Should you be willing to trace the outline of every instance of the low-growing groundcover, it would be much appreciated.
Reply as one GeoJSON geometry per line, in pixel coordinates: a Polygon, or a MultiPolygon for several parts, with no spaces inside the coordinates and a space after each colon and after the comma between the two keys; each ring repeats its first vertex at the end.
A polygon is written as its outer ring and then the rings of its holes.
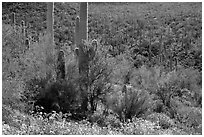
{"type": "Polygon", "coordinates": [[[162,123],[153,122],[140,118],[135,118],[131,120],[133,121],[128,121],[124,123],[120,122],[119,127],[115,127],[110,124],[106,127],[101,127],[95,123],[89,123],[91,122],[85,120],[81,121],[77,121],[67,120],[64,118],[62,118],[62,114],[53,113],[49,118],[43,119],[43,117],[39,114],[40,115],[31,116],[23,114],[19,112],[15,112],[15,116],[13,116],[13,121],[10,123],[5,124],[5,122],[2,123],[2,131],[4,135],[39,135],[159,135],[182,135],[193,134],[193,132],[187,132],[183,129],[180,128],[175,125],[171,125],[171,127],[167,129],[163,128],[162,129],[162,125],[171,123],[172,122],[165,119],[163,120],[165,121],[159,121],[164,123],[162,123]]]}

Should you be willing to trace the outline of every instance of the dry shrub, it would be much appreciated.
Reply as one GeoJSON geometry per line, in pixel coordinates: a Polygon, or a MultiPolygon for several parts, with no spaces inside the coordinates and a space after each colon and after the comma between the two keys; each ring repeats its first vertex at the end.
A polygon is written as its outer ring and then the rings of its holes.
{"type": "Polygon", "coordinates": [[[143,116],[147,112],[150,107],[150,96],[147,91],[138,90],[133,88],[128,90],[127,91],[126,93],[122,93],[122,91],[116,91],[112,93],[107,95],[107,104],[108,108],[109,108],[118,115],[121,120],[127,119],[131,119],[134,116],[139,117],[143,116]]]}

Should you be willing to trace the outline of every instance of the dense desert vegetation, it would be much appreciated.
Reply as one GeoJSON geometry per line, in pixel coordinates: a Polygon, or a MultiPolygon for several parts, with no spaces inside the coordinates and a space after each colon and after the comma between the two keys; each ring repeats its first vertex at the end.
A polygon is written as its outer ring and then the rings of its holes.
{"type": "Polygon", "coordinates": [[[54,42],[55,48],[48,61],[47,54],[49,39],[46,33],[46,21],[47,3],[4,3],[2,5],[2,130],[2,134],[23,135],[27,134],[34,135],[44,134],[48,135],[52,134],[57,135],[111,135],[115,134],[120,135],[175,135],[202,134],[202,3],[89,3],[88,14],[88,41],[85,41],[85,45],[91,46],[94,39],[97,44],[94,56],[89,62],[89,69],[86,79],[79,74],[79,70],[77,63],[76,53],[71,48],[75,40],[76,19],[79,14],[80,7],[80,3],[54,3],[54,42]],[[59,61],[56,54],[58,49],[62,50],[65,57],[64,63],[66,69],[63,80],[56,78],[58,74],[56,65],[59,61]],[[84,104],[84,90],[80,85],[88,85],[87,99],[88,105],[87,110],[80,109],[84,104]],[[14,11],[15,15],[15,21],[11,19],[14,11]],[[22,19],[23,21],[25,29],[22,26],[22,19]],[[50,75],[47,74],[49,69],[50,75]]]}

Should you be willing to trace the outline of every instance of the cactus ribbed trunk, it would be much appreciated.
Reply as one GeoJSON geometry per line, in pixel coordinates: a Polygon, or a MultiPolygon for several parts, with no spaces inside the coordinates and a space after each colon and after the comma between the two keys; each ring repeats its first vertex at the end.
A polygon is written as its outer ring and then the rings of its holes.
{"type": "Polygon", "coordinates": [[[79,49],[80,53],[79,55],[80,63],[79,65],[80,75],[83,75],[84,73],[83,79],[86,81],[82,81],[85,83],[82,83],[82,88],[83,86],[85,90],[82,90],[82,109],[84,112],[88,110],[88,79],[88,60],[85,53],[84,52],[83,47],[84,49],[83,40],[88,40],[88,3],[86,2],[82,2],[80,5],[80,18],[79,27],[81,32],[80,33],[80,45],[79,49]]]}
{"type": "Polygon", "coordinates": [[[170,59],[169,64],[169,68],[171,72],[173,69],[173,58],[171,53],[170,57],[169,61],[170,59]]]}
{"type": "Polygon", "coordinates": [[[23,19],[21,22],[21,23],[22,32],[24,39],[26,35],[25,34],[25,23],[23,19]]]}
{"type": "Polygon", "coordinates": [[[87,59],[85,51],[82,49],[84,49],[84,45],[83,40],[88,40],[88,3],[86,2],[82,2],[80,5],[80,14],[79,29],[80,31],[78,37],[79,35],[79,73],[82,74],[86,75],[88,70],[88,59],[87,59]]]}
{"type": "Polygon", "coordinates": [[[78,49],[76,52],[78,61],[79,74],[80,74],[82,80],[80,83],[81,90],[82,104],[81,108],[84,112],[88,110],[88,59],[86,51],[84,50],[85,44],[84,46],[83,40],[88,40],[88,3],[86,2],[81,2],[80,5],[80,12],[79,17],[76,18],[75,38],[75,43],[78,49]]]}
{"type": "Polygon", "coordinates": [[[177,72],[178,68],[178,58],[176,56],[175,61],[175,69],[177,72]]]}
{"type": "Polygon", "coordinates": [[[11,18],[11,23],[13,26],[15,32],[16,19],[15,21],[15,13],[13,11],[11,18]]]}
{"type": "Polygon", "coordinates": [[[23,43],[27,46],[26,44],[28,44],[26,40],[27,39],[26,36],[25,23],[23,19],[21,22],[21,26],[22,32],[21,32],[23,36],[23,43]]]}
{"type": "Polygon", "coordinates": [[[57,66],[57,73],[56,71],[57,75],[57,80],[64,80],[65,78],[65,56],[63,51],[59,51],[58,53],[57,66]]]}
{"type": "Polygon", "coordinates": [[[82,2],[80,5],[80,26],[79,26],[81,31],[80,34],[80,39],[83,40],[81,39],[87,40],[88,38],[88,3],[86,2],[82,2]]]}
{"type": "Polygon", "coordinates": [[[54,19],[53,21],[54,17],[53,19],[53,13],[54,7],[53,2],[49,2],[48,4],[47,2],[47,33],[49,37],[50,43],[51,44],[53,45],[53,41],[54,39],[53,40],[54,36],[53,27],[54,19]]]}
{"type": "Polygon", "coordinates": [[[163,62],[162,55],[162,35],[161,35],[159,49],[159,63],[161,67],[162,65],[162,60],[163,62]]]}
{"type": "MultiPolygon", "coordinates": [[[[53,59],[52,54],[53,56],[54,44],[53,46],[54,40],[53,25],[54,21],[53,19],[53,15],[54,7],[53,2],[49,2],[48,4],[47,2],[47,34],[48,38],[46,50],[46,66],[48,67],[53,65],[52,62],[53,64],[53,59]]],[[[51,72],[50,68],[48,68],[46,74],[47,77],[51,78],[51,72]]]]}

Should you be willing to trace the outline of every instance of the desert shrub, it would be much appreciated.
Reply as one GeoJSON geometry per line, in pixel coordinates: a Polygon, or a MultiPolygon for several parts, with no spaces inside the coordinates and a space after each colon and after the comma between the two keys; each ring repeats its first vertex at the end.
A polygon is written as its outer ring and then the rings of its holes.
{"type": "Polygon", "coordinates": [[[185,89],[189,90],[189,92],[186,96],[189,98],[192,98],[192,105],[199,106],[201,106],[202,98],[202,93],[201,89],[202,85],[201,86],[202,80],[202,73],[195,69],[191,68],[187,68],[185,69],[181,68],[177,73],[176,75],[178,76],[178,81],[174,81],[177,82],[178,87],[182,88],[180,89],[185,89]]]}
{"type": "Polygon", "coordinates": [[[66,54],[65,59],[66,59],[65,63],[66,73],[66,80],[74,84],[79,78],[80,77],[78,71],[79,73],[78,69],[76,58],[73,54],[66,54]]]}
{"type": "Polygon", "coordinates": [[[10,126],[15,128],[15,130],[20,129],[21,125],[24,123],[28,124],[29,122],[28,115],[24,115],[26,114],[21,111],[21,113],[19,110],[11,108],[11,107],[7,105],[3,105],[2,108],[3,108],[2,111],[3,109],[2,113],[3,115],[2,120],[4,124],[8,124],[10,126]]]}
{"type": "Polygon", "coordinates": [[[144,115],[148,110],[150,107],[150,97],[148,93],[148,92],[132,88],[132,89],[127,90],[126,94],[121,91],[116,91],[107,95],[107,107],[109,108],[119,116],[120,120],[130,119],[134,116],[136,117],[140,117],[144,115]]]}
{"type": "Polygon", "coordinates": [[[145,91],[134,91],[134,88],[132,92],[131,90],[130,93],[126,93],[128,94],[124,96],[126,96],[125,103],[126,108],[125,109],[125,117],[129,119],[133,118],[131,117],[133,116],[140,117],[145,114],[150,107],[150,98],[149,94],[145,91]]]}
{"type": "Polygon", "coordinates": [[[201,84],[200,84],[202,80],[201,78],[201,74],[199,71],[192,68],[184,68],[180,66],[177,71],[167,72],[161,67],[156,66],[149,68],[145,66],[140,67],[142,68],[136,69],[134,70],[130,79],[130,83],[135,86],[146,90],[152,95],[154,100],[155,100],[155,108],[159,113],[170,107],[171,98],[178,97],[183,101],[181,102],[188,102],[188,105],[193,106],[200,106],[197,104],[200,104],[202,99],[201,92],[201,84]]]}
{"type": "Polygon", "coordinates": [[[64,82],[57,83],[59,87],[58,89],[59,91],[59,96],[58,101],[59,99],[60,110],[65,113],[69,112],[72,113],[72,111],[77,110],[79,108],[80,104],[79,91],[77,85],[75,85],[68,81],[64,81],[64,82]]]}
{"type": "Polygon", "coordinates": [[[34,78],[36,77],[29,79],[26,81],[24,82],[26,83],[25,86],[26,90],[24,91],[24,95],[25,97],[23,101],[27,102],[36,100],[41,91],[43,90],[48,82],[48,79],[46,78],[34,78]]]}
{"type": "Polygon", "coordinates": [[[28,80],[34,78],[46,78],[48,73],[49,71],[50,73],[50,77],[49,75],[48,79],[55,78],[56,75],[55,70],[56,55],[55,52],[56,52],[54,49],[52,53],[46,53],[48,52],[45,45],[49,44],[48,43],[48,38],[49,37],[45,36],[41,38],[39,43],[34,43],[31,45],[30,46],[28,50],[24,53],[23,60],[22,59],[24,66],[25,64],[26,68],[24,72],[25,79],[28,80]]]}
{"type": "Polygon", "coordinates": [[[22,78],[23,74],[23,71],[25,68],[21,59],[22,59],[23,54],[27,47],[23,44],[23,38],[18,27],[15,28],[17,29],[15,32],[12,26],[3,24],[2,29],[2,81],[2,117],[3,115],[2,120],[6,123],[13,124],[17,124],[17,122],[13,123],[14,110],[19,110],[17,111],[24,112],[26,109],[26,104],[22,102],[25,96],[24,97],[23,93],[26,89],[25,87],[25,83],[22,78]]]}
{"type": "MultiPolygon", "coordinates": [[[[54,49],[51,53],[47,53],[46,45],[48,44],[48,38],[47,36],[43,36],[42,38],[41,36],[39,43],[32,43],[27,51],[23,54],[22,61],[24,65],[26,67],[23,72],[23,79],[26,83],[26,88],[27,90],[23,93],[26,97],[23,102],[36,102],[36,104],[40,105],[44,104],[45,109],[51,110],[51,106],[53,105],[56,107],[62,106],[64,112],[70,109],[68,103],[72,102],[73,96],[73,94],[71,94],[71,91],[77,95],[75,88],[76,77],[74,80],[73,77],[75,73],[69,72],[73,75],[69,75],[67,79],[66,77],[66,82],[58,81],[55,80],[56,76],[56,70],[55,72],[56,64],[56,52],[54,49]],[[59,94],[59,93],[62,94],[61,99],[59,94]],[[59,97],[61,101],[63,102],[59,102],[59,97]]],[[[70,71],[76,68],[70,62],[66,62],[66,67],[73,67],[70,71]],[[68,64],[70,63],[71,65],[68,64]]],[[[28,108],[28,109],[32,110],[33,108],[32,107],[28,108]]],[[[64,57],[67,59],[67,56],[64,57]]]]}
{"type": "MultiPolygon", "coordinates": [[[[79,99],[78,95],[78,91],[76,85],[74,85],[70,82],[65,80],[66,81],[62,81],[50,82],[45,79],[30,79],[32,80],[28,83],[27,84],[27,89],[29,89],[25,92],[24,93],[26,96],[25,102],[33,102],[33,104],[30,104],[34,107],[27,108],[30,109],[27,111],[33,111],[33,109],[36,113],[37,109],[36,106],[42,106],[43,108],[43,110],[41,111],[48,113],[52,111],[53,110],[57,111],[61,111],[65,113],[67,113],[76,109],[78,108],[79,102],[77,104],[77,96],[79,99]]],[[[30,105],[29,103],[27,104],[30,105]]]]}
{"type": "Polygon", "coordinates": [[[7,25],[3,24],[2,29],[2,35],[3,33],[2,41],[3,43],[2,44],[3,50],[4,52],[2,53],[6,53],[5,50],[6,52],[6,50],[10,52],[11,53],[11,57],[14,58],[18,58],[27,48],[24,44],[24,38],[19,27],[17,25],[15,31],[14,29],[11,25],[7,25]]]}
{"type": "Polygon", "coordinates": [[[3,80],[8,79],[23,77],[21,76],[23,75],[22,70],[26,68],[25,67],[21,59],[23,54],[26,49],[25,45],[23,43],[23,38],[19,30],[14,31],[13,27],[9,25],[5,25],[5,23],[2,27],[2,65],[2,76],[3,80]]]}
{"type": "Polygon", "coordinates": [[[185,106],[181,107],[181,108],[177,110],[177,119],[186,126],[189,127],[198,128],[201,124],[202,126],[202,113],[201,108],[191,107],[186,107],[185,106]]]}
{"type": "Polygon", "coordinates": [[[127,85],[125,78],[126,80],[126,76],[129,75],[128,73],[132,74],[133,64],[131,60],[128,55],[129,54],[121,54],[114,58],[110,58],[109,61],[110,62],[112,63],[110,64],[113,70],[111,74],[111,83],[117,83],[122,84],[126,83],[127,85]]]}
{"type": "Polygon", "coordinates": [[[137,69],[134,69],[130,77],[130,81],[131,85],[136,86],[134,87],[139,87],[141,89],[147,90],[151,95],[157,88],[157,82],[161,79],[160,75],[164,74],[162,67],[156,66],[152,67],[148,67],[144,65],[137,69]]]}
{"type": "Polygon", "coordinates": [[[2,122],[6,123],[4,124],[9,124],[9,126],[12,122],[13,113],[14,113],[12,108],[6,105],[2,104],[2,122]]]}
{"type": "Polygon", "coordinates": [[[201,80],[200,73],[196,70],[189,68],[187,69],[181,68],[177,71],[170,72],[168,73],[163,75],[159,81],[158,84],[158,88],[157,90],[160,95],[158,96],[162,96],[166,95],[162,92],[160,94],[160,90],[166,91],[167,95],[170,96],[170,94],[178,96],[183,100],[187,100],[190,101],[191,104],[189,105],[193,106],[197,106],[198,103],[199,105],[199,101],[198,96],[200,96],[200,100],[202,99],[201,95],[200,90],[201,92],[201,86],[200,84],[201,80]]]}
{"type": "MultiPolygon", "coordinates": [[[[107,84],[111,82],[110,81],[112,71],[112,67],[107,56],[107,51],[108,51],[106,47],[102,45],[98,42],[97,49],[95,49],[95,54],[94,52],[93,57],[89,62],[89,67],[88,78],[86,79],[81,79],[83,78],[79,77],[79,82],[83,82],[83,84],[87,84],[88,86],[88,100],[90,105],[90,109],[93,113],[97,108],[97,105],[100,100],[103,100],[103,97],[106,92],[108,92],[109,87],[107,87],[107,84]]],[[[90,41],[89,41],[85,43],[88,47],[91,46],[92,46],[90,41]]]]}
{"type": "MultiPolygon", "coordinates": [[[[24,103],[23,104],[22,100],[24,97],[23,93],[25,90],[25,86],[24,82],[17,79],[12,79],[14,80],[7,80],[2,82],[2,104],[7,106],[8,108],[17,109],[21,111],[25,111],[26,107],[24,103]]],[[[7,116],[6,114],[5,117],[7,116]]]]}
{"type": "Polygon", "coordinates": [[[201,77],[201,73],[197,70],[192,68],[183,68],[181,67],[178,71],[169,73],[169,77],[170,81],[172,81],[171,83],[177,86],[182,89],[186,88],[187,89],[191,91],[197,92],[197,90],[199,90],[201,86],[202,81],[201,77]]]}

